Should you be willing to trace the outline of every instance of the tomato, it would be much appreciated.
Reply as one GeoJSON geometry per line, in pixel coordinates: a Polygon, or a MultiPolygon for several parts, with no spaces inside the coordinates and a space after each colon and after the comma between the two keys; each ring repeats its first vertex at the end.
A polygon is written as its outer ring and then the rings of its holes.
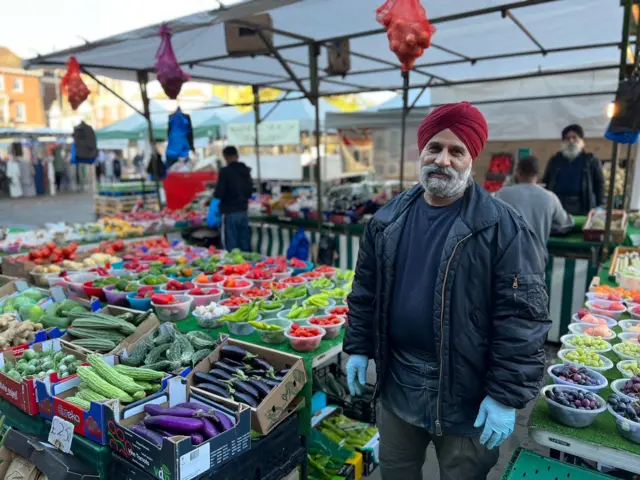
{"type": "Polygon", "coordinates": [[[268,290],[256,288],[253,288],[243,293],[245,296],[252,297],[262,297],[267,296],[271,293],[268,290]]]}
{"type": "Polygon", "coordinates": [[[336,307],[335,307],[330,310],[330,314],[337,315],[342,315],[342,316],[347,314],[349,310],[349,308],[345,306],[338,306],[336,307]]]}
{"type": "Polygon", "coordinates": [[[315,269],[316,272],[325,273],[333,273],[337,270],[335,268],[330,266],[324,265],[320,266],[315,269]]]}
{"type": "Polygon", "coordinates": [[[250,300],[240,297],[233,297],[220,302],[220,305],[230,307],[235,306],[239,306],[250,303],[250,300]]]}
{"type": "Polygon", "coordinates": [[[305,279],[300,276],[294,276],[296,277],[291,277],[283,279],[282,282],[282,283],[289,284],[299,284],[304,283],[305,279]]]}
{"type": "Polygon", "coordinates": [[[310,271],[312,272],[306,272],[301,274],[300,277],[307,279],[313,279],[322,277],[322,275],[320,272],[314,271],[310,271]]]}

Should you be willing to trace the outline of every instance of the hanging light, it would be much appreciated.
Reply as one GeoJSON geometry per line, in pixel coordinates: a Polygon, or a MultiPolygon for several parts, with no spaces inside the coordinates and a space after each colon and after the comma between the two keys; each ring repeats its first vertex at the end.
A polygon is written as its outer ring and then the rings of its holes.
{"type": "Polygon", "coordinates": [[[615,102],[612,102],[608,104],[606,108],[606,114],[609,119],[613,118],[616,112],[616,106],[615,102]]]}

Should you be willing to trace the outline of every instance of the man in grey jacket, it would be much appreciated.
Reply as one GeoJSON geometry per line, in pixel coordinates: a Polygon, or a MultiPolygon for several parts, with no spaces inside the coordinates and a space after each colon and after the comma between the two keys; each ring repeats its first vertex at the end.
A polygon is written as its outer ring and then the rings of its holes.
{"type": "Polygon", "coordinates": [[[516,185],[505,187],[498,191],[495,196],[513,207],[516,211],[520,213],[544,246],[548,241],[550,234],[562,235],[567,233],[574,227],[574,220],[564,209],[558,197],[552,192],[545,189],[537,184],[540,171],[540,165],[538,159],[532,156],[521,158],[517,164],[515,175],[516,185]]]}

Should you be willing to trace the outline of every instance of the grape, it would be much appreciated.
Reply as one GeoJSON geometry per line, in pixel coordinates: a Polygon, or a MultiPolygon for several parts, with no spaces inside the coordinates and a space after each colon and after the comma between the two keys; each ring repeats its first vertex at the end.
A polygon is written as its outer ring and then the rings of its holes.
{"type": "Polygon", "coordinates": [[[640,422],[640,403],[629,398],[627,398],[617,394],[611,394],[607,401],[608,403],[614,411],[625,418],[635,422],[640,422]]]}
{"type": "Polygon", "coordinates": [[[625,385],[619,390],[623,393],[629,396],[640,399],[640,376],[636,376],[626,381],[625,385]]]}
{"type": "Polygon", "coordinates": [[[609,343],[601,338],[587,335],[576,335],[574,338],[568,339],[566,343],[572,346],[577,347],[582,347],[591,348],[595,350],[605,351],[609,349],[609,343]]]}
{"type": "Polygon", "coordinates": [[[545,394],[549,399],[566,407],[582,410],[597,410],[600,406],[595,396],[591,392],[576,390],[563,390],[557,387],[552,388],[547,390],[545,394]]]}
{"type": "Polygon", "coordinates": [[[564,381],[583,386],[596,386],[600,384],[598,380],[594,379],[588,369],[583,367],[560,365],[552,370],[553,375],[564,381]]]}
{"type": "Polygon", "coordinates": [[[621,364],[620,369],[632,375],[640,375],[640,362],[634,361],[629,361],[631,362],[621,364]]]}
{"type": "Polygon", "coordinates": [[[616,345],[616,351],[624,355],[640,359],[640,344],[629,342],[624,342],[616,345]]]}
{"type": "Polygon", "coordinates": [[[605,363],[599,355],[591,349],[580,347],[574,350],[569,350],[565,355],[566,359],[577,364],[595,367],[604,367],[605,363]]]}

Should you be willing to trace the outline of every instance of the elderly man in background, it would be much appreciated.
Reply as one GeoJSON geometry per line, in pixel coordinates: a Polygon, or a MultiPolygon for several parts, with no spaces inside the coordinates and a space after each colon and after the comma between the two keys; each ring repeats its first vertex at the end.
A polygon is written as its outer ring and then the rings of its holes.
{"type": "Polygon", "coordinates": [[[399,195],[376,213],[366,226],[360,246],[353,288],[349,298],[349,325],[342,348],[350,355],[346,368],[351,394],[357,394],[365,380],[369,358],[376,363],[381,473],[383,480],[419,480],[428,445],[433,442],[437,452],[441,480],[483,480],[499,458],[497,448],[513,431],[517,411],[536,397],[544,369],[544,343],[550,324],[544,280],[544,249],[523,219],[502,202],[493,198],[470,178],[472,165],[487,141],[488,125],[480,112],[468,102],[439,106],[420,124],[418,135],[421,166],[419,184],[399,195]]]}
{"type": "Polygon", "coordinates": [[[549,160],[542,181],[546,188],[557,195],[564,209],[571,215],[587,215],[590,210],[604,203],[604,179],[600,160],[594,155],[585,151],[584,131],[581,126],[573,124],[566,127],[562,132],[562,150],[549,160]]]}

